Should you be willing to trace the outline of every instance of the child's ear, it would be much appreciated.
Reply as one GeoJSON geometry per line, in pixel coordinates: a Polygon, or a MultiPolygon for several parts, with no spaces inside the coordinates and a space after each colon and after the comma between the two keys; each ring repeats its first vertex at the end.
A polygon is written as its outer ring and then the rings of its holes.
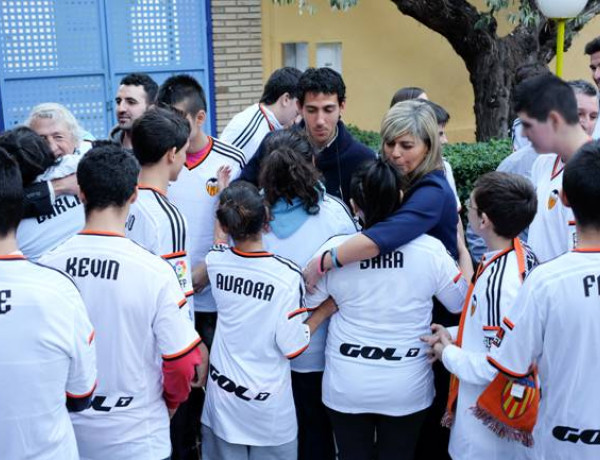
{"type": "MultiPolygon", "coordinates": [[[[80,187],[79,190],[77,194],[81,202],[81,203],[85,205],[87,202],[87,201],[86,197],[82,189],[80,187]]],[[[137,186],[136,187],[137,189],[137,186]]]]}
{"type": "Polygon", "coordinates": [[[168,163],[174,163],[176,157],[177,151],[176,147],[173,147],[167,151],[166,156],[167,154],[168,163]]]}
{"type": "Polygon", "coordinates": [[[492,224],[491,220],[489,218],[485,212],[483,212],[478,216],[480,225],[480,229],[484,229],[489,228],[492,224]]]}
{"type": "Polygon", "coordinates": [[[559,196],[562,203],[565,207],[569,207],[570,209],[570,205],[567,197],[562,188],[559,193],[559,196]]]}
{"type": "Polygon", "coordinates": [[[351,197],[350,200],[350,206],[353,214],[356,215],[358,214],[359,210],[359,209],[355,202],[351,197]]]}
{"type": "Polygon", "coordinates": [[[198,126],[202,126],[206,120],[206,118],[207,116],[205,111],[204,110],[200,110],[196,116],[196,123],[198,126]]]}

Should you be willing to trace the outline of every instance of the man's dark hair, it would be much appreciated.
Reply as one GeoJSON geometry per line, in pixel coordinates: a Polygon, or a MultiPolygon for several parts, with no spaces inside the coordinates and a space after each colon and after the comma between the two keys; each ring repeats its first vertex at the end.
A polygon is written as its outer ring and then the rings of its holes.
{"type": "Polygon", "coordinates": [[[242,181],[237,181],[224,189],[219,198],[219,205],[216,213],[217,219],[234,241],[244,241],[255,236],[261,232],[268,220],[267,212],[264,201],[256,186],[248,182],[242,181]]]}
{"type": "Polygon", "coordinates": [[[298,83],[298,99],[301,106],[304,105],[305,97],[307,93],[321,93],[329,95],[337,95],[339,104],[344,103],[346,96],[346,88],[343,80],[340,74],[334,70],[326,67],[320,68],[308,68],[302,75],[298,83]]]}
{"type": "Polygon", "coordinates": [[[298,90],[297,85],[302,73],[300,70],[292,67],[284,67],[273,72],[266,83],[261,97],[260,102],[269,105],[274,104],[280,97],[288,92],[291,98],[298,97],[298,90]]]}
{"type": "Polygon", "coordinates": [[[85,209],[86,215],[95,210],[101,210],[112,206],[123,207],[136,190],[140,168],[137,159],[117,144],[109,142],[104,142],[99,144],[94,144],[93,148],[85,154],[79,163],[77,171],[77,179],[81,190],[85,196],[85,209]]]}
{"type": "Polygon", "coordinates": [[[478,215],[485,213],[492,222],[494,231],[497,235],[511,239],[516,237],[526,228],[530,225],[537,211],[537,196],[532,184],[529,180],[519,175],[495,171],[482,175],[474,184],[473,196],[477,207],[478,215]]]}
{"type": "Polygon", "coordinates": [[[132,129],[132,144],[134,154],[142,166],[159,162],[166,152],[174,147],[178,151],[185,145],[190,134],[190,126],[188,121],[182,114],[170,109],[157,107],[147,111],[139,118],[134,123],[132,129]]]}
{"type": "Polygon", "coordinates": [[[597,87],[585,80],[578,79],[576,80],[572,80],[567,82],[573,90],[576,95],[580,94],[592,97],[597,97],[598,95],[597,87]]]}
{"type": "Polygon", "coordinates": [[[448,123],[450,119],[450,115],[443,107],[436,103],[428,100],[421,100],[426,104],[430,106],[433,110],[435,114],[436,120],[438,125],[444,126],[448,123]]]}
{"type": "Polygon", "coordinates": [[[181,103],[185,103],[185,114],[194,117],[202,110],[207,112],[207,105],[205,93],[202,87],[198,81],[190,75],[180,74],[168,78],[160,87],[158,93],[158,102],[166,105],[173,106],[181,103]]]}
{"type": "Polygon", "coordinates": [[[408,100],[417,99],[421,94],[425,93],[425,90],[419,87],[403,87],[396,91],[391,101],[390,106],[391,107],[397,103],[408,100]]]}
{"type": "Polygon", "coordinates": [[[148,74],[142,73],[131,73],[122,78],[119,85],[130,86],[142,86],[146,94],[146,100],[147,104],[151,104],[155,103],[158,90],[158,85],[148,74]]]}
{"type": "Polygon", "coordinates": [[[0,134],[0,146],[10,154],[19,166],[24,187],[30,185],[36,178],[57,161],[47,142],[40,136],[28,127],[18,127],[0,134]]]}
{"type": "Polygon", "coordinates": [[[397,167],[380,156],[375,160],[367,162],[357,169],[352,177],[350,185],[350,197],[363,213],[362,226],[366,229],[385,219],[399,208],[401,204],[400,191],[406,189],[407,179],[397,167]]]}
{"type": "Polygon", "coordinates": [[[19,166],[16,161],[5,149],[0,147],[0,237],[5,237],[11,232],[16,230],[23,216],[23,202],[24,196],[23,187],[23,183],[19,166]]]}
{"type": "Polygon", "coordinates": [[[584,49],[584,53],[587,55],[591,55],[595,53],[600,51],[600,36],[599,36],[587,43],[584,49]]]}
{"type": "Polygon", "coordinates": [[[525,112],[528,116],[544,123],[548,118],[550,112],[554,111],[560,114],[569,125],[574,125],[579,123],[577,104],[574,92],[568,84],[556,76],[550,74],[548,75],[542,75],[528,79],[524,81],[516,87],[514,97],[515,112],[525,112]]]}
{"type": "Polygon", "coordinates": [[[594,141],[584,144],[566,164],[563,175],[563,191],[573,211],[577,225],[581,228],[589,228],[597,231],[600,230],[600,208],[597,203],[600,203],[600,168],[600,141],[594,141]]]}

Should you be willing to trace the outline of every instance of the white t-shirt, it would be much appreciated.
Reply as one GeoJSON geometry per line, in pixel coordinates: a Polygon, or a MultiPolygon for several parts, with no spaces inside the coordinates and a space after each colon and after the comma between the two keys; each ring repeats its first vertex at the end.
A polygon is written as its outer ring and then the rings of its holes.
{"type": "MultiPolygon", "coordinates": [[[[217,182],[217,170],[224,165],[229,165],[231,169],[231,180],[237,179],[245,163],[241,151],[215,138],[209,137],[210,147],[206,154],[194,164],[187,163],[180,173],[178,179],[169,186],[168,197],[186,218],[188,226],[190,246],[188,252],[193,267],[204,262],[206,255],[214,242],[214,232],[219,192],[217,182]]],[[[210,285],[194,295],[194,310],[200,312],[212,312],[217,311],[210,285]]]]}
{"type": "Polygon", "coordinates": [[[543,154],[538,157],[532,166],[532,181],[536,188],[538,203],[537,213],[529,228],[528,243],[540,262],[545,262],[560,255],[565,253],[576,245],[575,223],[573,214],[571,209],[564,206],[561,201],[559,195],[562,188],[562,183],[564,164],[556,154],[543,154]]]}
{"type": "Polygon", "coordinates": [[[513,327],[507,329],[500,347],[493,347],[489,361],[499,370],[510,376],[520,377],[528,373],[531,363],[537,363],[541,388],[541,399],[538,419],[534,432],[535,450],[539,457],[548,460],[570,459],[585,460],[599,459],[600,455],[600,399],[596,393],[600,376],[600,296],[599,285],[600,249],[596,248],[592,250],[576,250],[563,255],[535,269],[526,280],[515,302],[518,307],[510,317],[513,327]]]}
{"type": "Polygon", "coordinates": [[[502,321],[514,308],[522,308],[514,303],[524,278],[538,262],[527,246],[517,246],[503,251],[487,254],[483,256],[474,287],[469,298],[464,304],[462,342],[461,348],[451,345],[445,348],[442,358],[445,367],[460,379],[455,418],[450,435],[449,453],[453,459],[475,459],[500,460],[518,458],[526,447],[499,437],[474,416],[471,410],[475,405],[479,397],[496,375],[495,370],[487,363],[486,358],[495,337],[502,326],[502,321]]]}
{"type": "Polygon", "coordinates": [[[90,396],[96,381],[96,359],[93,329],[78,291],[70,278],[59,271],[30,262],[18,256],[0,256],[0,455],[3,459],[60,460],[78,460],[79,456],[72,425],[65,404],[65,395],[73,398],[90,396]]]}
{"type": "MultiPolygon", "coordinates": [[[[267,233],[263,237],[264,247],[269,251],[291,260],[300,267],[304,267],[323,243],[333,236],[345,234],[354,234],[357,230],[354,221],[345,204],[337,198],[326,194],[319,204],[320,210],[318,214],[309,216],[302,226],[287,238],[278,238],[272,231],[267,233]]],[[[328,321],[322,323],[312,336],[308,349],[290,363],[292,370],[298,372],[323,372],[325,364],[325,344],[327,335],[328,321]]]]}
{"type": "Polygon", "coordinates": [[[161,460],[170,455],[169,417],[163,395],[162,360],[176,359],[196,346],[200,340],[184,309],[185,299],[173,270],[167,262],[119,234],[86,232],[78,234],[44,256],[43,262],[62,270],[73,277],[82,294],[90,319],[96,330],[98,374],[98,384],[91,410],[71,414],[81,459],[94,459],[128,460],[133,458],[161,460]]]}
{"type": "Polygon", "coordinates": [[[211,350],[211,360],[202,423],[210,427],[217,436],[229,443],[258,446],[276,446],[292,442],[297,436],[297,423],[291,387],[290,359],[295,357],[307,348],[310,337],[309,327],[304,323],[307,311],[304,304],[304,285],[300,269],[289,261],[266,252],[245,253],[233,248],[213,249],[207,256],[207,267],[218,309],[217,327],[211,350]]]}
{"type": "Polygon", "coordinates": [[[182,290],[187,300],[190,317],[193,321],[193,306],[192,265],[187,251],[189,247],[189,235],[185,218],[160,190],[140,184],[138,188],[138,199],[131,205],[125,229],[126,236],[144,247],[153,253],[160,256],[171,264],[178,278],[182,290]]]}
{"type": "Polygon", "coordinates": [[[271,111],[263,105],[257,103],[248,107],[234,116],[224,129],[220,136],[221,140],[243,151],[246,164],[253,157],[265,136],[271,131],[278,130],[283,128],[277,119],[271,111]]]}
{"type": "Polygon", "coordinates": [[[450,164],[447,160],[443,159],[444,170],[446,178],[451,189],[455,197],[457,204],[457,208],[460,212],[461,207],[461,203],[458,194],[452,168],[450,164]]]}
{"type": "MultiPolygon", "coordinates": [[[[316,292],[307,297],[307,307],[317,306],[331,294],[340,311],[331,317],[326,347],[326,363],[323,381],[323,403],[336,411],[347,413],[375,413],[393,416],[404,416],[430,407],[434,396],[433,373],[426,355],[426,345],[420,340],[421,336],[430,334],[430,328],[434,295],[452,312],[458,313],[463,305],[467,284],[453,260],[439,240],[425,234],[390,253],[329,271],[317,284],[316,292]]],[[[332,238],[318,251],[317,255],[348,240],[352,235],[332,238]]]]}
{"type": "Polygon", "coordinates": [[[20,222],[17,231],[17,237],[18,245],[24,255],[33,260],[37,260],[43,254],[57,246],[81,230],[85,223],[84,208],[79,198],[74,195],[64,195],[55,199],[52,214],[24,219],[20,222]]]}

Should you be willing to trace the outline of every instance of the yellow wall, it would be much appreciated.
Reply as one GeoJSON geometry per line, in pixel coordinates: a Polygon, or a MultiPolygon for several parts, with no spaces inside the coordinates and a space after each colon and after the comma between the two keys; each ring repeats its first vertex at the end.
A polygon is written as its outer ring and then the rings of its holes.
{"type": "MultiPolygon", "coordinates": [[[[282,64],[282,42],[309,42],[309,65],[314,66],[316,44],[323,42],[342,42],[342,72],[347,88],[347,106],[344,120],[365,129],[377,130],[394,92],[402,86],[419,86],[426,89],[430,99],[444,106],[452,114],[448,134],[451,142],[474,140],[475,122],[473,112],[473,93],[464,64],[443,37],[403,14],[388,0],[361,0],[357,6],[346,12],[331,11],[328,0],[310,0],[318,9],[314,15],[299,15],[297,5],[274,6],[271,0],[263,0],[263,66],[265,79],[282,64]]],[[[600,18],[595,18],[576,39],[565,57],[565,79],[590,78],[588,70],[588,57],[583,55],[583,47],[599,30],[600,18]]],[[[509,31],[504,24],[500,31],[509,31]]]]}

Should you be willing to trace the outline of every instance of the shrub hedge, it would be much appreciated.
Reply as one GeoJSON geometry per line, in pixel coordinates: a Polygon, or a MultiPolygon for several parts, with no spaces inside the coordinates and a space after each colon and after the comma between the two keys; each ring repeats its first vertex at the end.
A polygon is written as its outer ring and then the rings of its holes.
{"type": "MultiPolygon", "coordinates": [[[[443,150],[443,155],[452,167],[460,199],[462,203],[468,198],[474,182],[480,176],[487,172],[494,170],[502,160],[512,152],[512,144],[510,139],[500,139],[487,142],[446,144],[443,150]]],[[[364,131],[353,125],[348,125],[348,129],[356,139],[378,152],[380,148],[380,138],[379,133],[372,131],[364,131]]]]}

